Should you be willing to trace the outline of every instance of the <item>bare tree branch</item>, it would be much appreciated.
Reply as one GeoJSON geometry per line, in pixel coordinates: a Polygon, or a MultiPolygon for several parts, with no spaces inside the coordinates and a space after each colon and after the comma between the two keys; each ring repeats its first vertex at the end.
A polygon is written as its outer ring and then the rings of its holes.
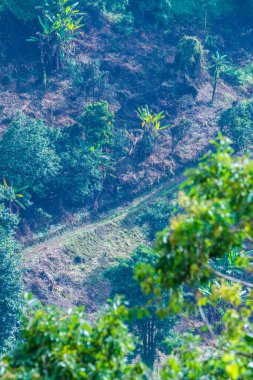
{"type": "Polygon", "coordinates": [[[222,273],[213,268],[211,265],[207,264],[203,265],[209,270],[217,276],[221,278],[225,279],[229,281],[241,284],[244,286],[251,288],[253,288],[253,283],[252,283],[239,279],[233,277],[222,273]]]}

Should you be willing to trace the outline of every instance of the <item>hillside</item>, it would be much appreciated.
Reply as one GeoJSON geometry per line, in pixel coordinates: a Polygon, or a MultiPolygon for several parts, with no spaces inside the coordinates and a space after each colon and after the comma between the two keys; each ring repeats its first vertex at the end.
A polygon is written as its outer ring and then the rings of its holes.
{"type": "Polygon", "coordinates": [[[45,380],[174,380],[248,380],[253,378],[253,301],[253,244],[253,26],[253,0],[69,0],[0,0],[0,378],[4,380],[40,379],[45,380]]]}
{"type": "MultiPolygon", "coordinates": [[[[40,243],[34,243],[23,251],[24,257],[24,279],[26,290],[30,291],[37,297],[47,304],[53,304],[63,307],[71,307],[83,304],[88,312],[93,312],[106,302],[110,294],[108,281],[102,277],[103,270],[117,263],[118,258],[129,258],[136,247],[143,243],[150,244],[150,239],[148,235],[146,225],[136,225],[136,216],[146,212],[149,206],[163,200],[167,202],[175,202],[175,197],[181,178],[169,182],[161,187],[135,200],[126,207],[120,208],[101,216],[97,222],[69,229],[67,226],[53,237],[40,243]]],[[[168,221],[169,215],[164,215],[164,227],[168,221]]]]}
{"type": "MultiPolygon", "coordinates": [[[[227,109],[236,101],[251,95],[251,87],[236,87],[229,82],[221,80],[218,90],[216,102],[211,105],[212,89],[212,78],[206,69],[199,78],[187,84],[173,68],[178,43],[184,35],[196,35],[194,30],[180,27],[173,31],[163,35],[155,27],[136,27],[130,35],[117,32],[111,20],[104,17],[98,26],[92,25],[92,20],[87,19],[84,29],[75,42],[73,58],[75,62],[98,62],[102,71],[108,74],[108,81],[103,89],[96,88],[91,93],[76,89],[69,73],[60,73],[49,77],[45,88],[37,79],[40,72],[40,67],[35,46],[25,40],[26,35],[15,36],[15,42],[25,54],[19,55],[17,51],[14,56],[8,41],[3,41],[3,50],[7,52],[2,62],[0,98],[1,115],[0,119],[2,131],[6,129],[17,111],[21,111],[30,117],[41,118],[51,125],[60,128],[75,124],[77,118],[82,111],[85,104],[103,100],[108,101],[111,110],[115,112],[115,128],[120,130],[124,128],[138,135],[139,124],[136,115],[137,108],[146,104],[154,111],[165,111],[165,121],[171,126],[157,141],[154,151],[150,157],[137,164],[131,157],[118,165],[117,170],[118,182],[122,188],[134,195],[151,188],[160,181],[172,176],[177,170],[189,162],[196,161],[208,147],[210,139],[216,134],[218,120],[223,110],[227,109]],[[198,92],[195,100],[194,85],[198,92]]],[[[227,54],[231,62],[240,68],[247,65],[252,56],[252,47],[249,36],[238,27],[231,40],[229,32],[221,30],[219,25],[210,32],[216,43],[215,48],[227,54]],[[235,56],[239,40],[243,48],[238,62],[235,56]]],[[[196,36],[204,42],[206,37],[205,33],[201,31],[196,36]]],[[[27,30],[27,38],[33,30],[27,30]]]]}

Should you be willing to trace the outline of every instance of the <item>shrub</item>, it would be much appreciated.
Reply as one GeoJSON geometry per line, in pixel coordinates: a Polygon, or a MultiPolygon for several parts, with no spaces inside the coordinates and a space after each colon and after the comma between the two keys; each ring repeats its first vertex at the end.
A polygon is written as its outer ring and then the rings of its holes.
{"type": "Polygon", "coordinates": [[[129,35],[133,33],[133,24],[134,20],[133,16],[131,12],[116,12],[118,13],[112,12],[108,12],[107,11],[106,16],[112,24],[112,27],[115,32],[120,33],[127,35],[129,35]]]}
{"type": "Polygon", "coordinates": [[[139,210],[134,214],[134,223],[142,227],[146,227],[148,234],[150,239],[154,240],[156,231],[161,231],[165,228],[168,223],[171,211],[171,206],[168,200],[162,198],[157,200],[152,203],[149,203],[146,207],[139,210]]]}
{"type": "Polygon", "coordinates": [[[100,193],[103,187],[103,174],[100,165],[101,161],[97,151],[92,152],[88,149],[84,149],[79,146],[73,146],[69,145],[60,155],[62,168],[55,180],[56,186],[54,193],[59,195],[58,197],[60,202],[65,206],[70,207],[81,207],[88,201],[94,201],[95,197],[100,193]]]}
{"type": "Polygon", "coordinates": [[[32,119],[20,114],[13,122],[9,129],[5,132],[0,143],[0,154],[1,158],[0,165],[0,177],[6,178],[8,184],[13,184],[16,188],[26,187],[26,191],[38,197],[45,197],[46,193],[46,186],[59,170],[59,158],[56,152],[54,143],[58,136],[57,131],[45,126],[43,122],[32,119]]]}
{"type": "Polygon", "coordinates": [[[128,312],[123,306],[116,302],[107,312],[92,324],[87,320],[86,316],[81,308],[67,311],[60,311],[52,307],[27,309],[28,314],[24,320],[22,331],[22,339],[15,350],[1,360],[0,365],[1,379],[38,379],[51,380],[66,379],[70,380],[79,379],[99,379],[108,380],[115,379],[134,380],[143,379],[144,367],[140,364],[127,365],[126,357],[134,348],[133,341],[124,322],[128,312]]]}
{"type": "Polygon", "coordinates": [[[148,1],[140,0],[129,0],[129,9],[132,11],[136,18],[136,20],[141,17],[146,20],[153,21],[159,25],[168,26],[169,21],[171,16],[171,2],[168,0],[146,0],[148,1]]]}
{"type": "MultiPolygon", "coordinates": [[[[164,342],[168,335],[170,330],[175,325],[175,317],[171,316],[161,320],[156,313],[157,309],[155,305],[150,306],[147,302],[151,300],[143,294],[139,283],[134,278],[134,273],[137,266],[141,263],[154,263],[156,256],[152,248],[142,245],[136,248],[130,259],[121,259],[117,265],[106,270],[104,276],[110,280],[111,290],[111,296],[119,295],[124,297],[128,303],[129,307],[132,309],[133,317],[129,324],[130,329],[138,339],[137,351],[136,354],[140,353],[142,361],[152,368],[157,357],[158,351],[165,352],[166,348],[164,342]]],[[[165,296],[161,302],[166,302],[165,296]]]]}
{"type": "Polygon", "coordinates": [[[239,86],[241,86],[247,89],[247,88],[251,88],[253,85],[253,64],[249,64],[244,67],[238,68],[240,67],[231,67],[227,69],[223,75],[226,80],[227,80],[234,85],[239,86]]]}
{"type": "Polygon", "coordinates": [[[92,94],[94,98],[96,92],[101,93],[107,87],[108,81],[108,73],[100,69],[101,64],[99,60],[92,61],[87,59],[81,61],[77,61],[71,60],[67,62],[67,74],[71,79],[74,87],[75,87],[80,91],[85,93],[87,98],[92,94]]]}
{"type": "Polygon", "coordinates": [[[204,50],[202,45],[198,38],[196,37],[184,36],[180,41],[178,46],[174,64],[176,69],[181,73],[190,77],[195,78],[200,75],[203,66],[204,54],[204,50]]]}
{"type": "Polygon", "coordinates": [[[114,133],[113,134],[114,122],[114,114],[110,112],[108,103],[104,101],[95,103],[85,106],[84,111],[78,119],[78,128],[82,131],[84,140],[88,146],[100,147],[106,150],[112,146],[114,133]]]}
{"type": "Polygon", "coordinates": [[[252,99],[239,102],[235,105],[223,113],[219,121],[219,125],[222,131],[233,141],[236,148],[239,149],[244,149],[248,147],[252,146],[253,142],[253,99],[252,99]]]}

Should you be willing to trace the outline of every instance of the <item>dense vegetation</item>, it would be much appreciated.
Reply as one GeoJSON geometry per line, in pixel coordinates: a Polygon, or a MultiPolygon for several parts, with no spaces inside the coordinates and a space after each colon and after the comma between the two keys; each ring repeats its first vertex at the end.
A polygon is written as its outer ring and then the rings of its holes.
{"type": "Polygon", "coordinates": [[[155,321],[159,316],[164,318],[170,310],[174,312],[184,309],[191,313],[194,303],[214,342],[208,349],[204,358],[200,349],[200,337],[186,335],[179,356],[171,355],[161,374],[162,378],[184,379],[186,375],[193,379],[205,378],[246,379],[252,377],[251,357],[252,353],[251,314],[251,291],[252,285],[250,272],[242,277],[227,275],[215,269],[215,260],[220,260],[228,252],[236,248],[240,253],[232,265],[247,269],[251,259],[242,249],[246,239],[252,237],[252,173],[253,163],[247,156],[236,158],[231,156],[232,152],[227,140],[222,139],[216,153],[210,152],[196,171],[192,173],[186,184],[191,187],[180,198],[185,212],[172,219],[170,228],[161,233],[155,246],[156,255],[148,248],[143,247],[136,251],[130,262],[122,264],[106,273],[113,280],[113,292],[125,294],[132,309],[128,312],[124,306],[116,305],[91,327],[85,320],[81,310],[72,311],[65,315],[53,309],[42,310],[34,305],[24,323],[23,337],[24,341],[12,354],[2,359],[1,370],[4,378],[21,378],[35,376],[54,379],[61,374],[62,378],[91,378],[98,372],[100,378],[143,378],[144,367],[137,365],[128,366],[123,359],[132,349],[131,341],[123,321],[133,317],[134,310],[133,305],[137,307],[139,320],[133,330],[146,325],[146,318],[151,318],[156,327],[155,332],[162,332],[155,321]],[[150,306],[145,310],[145,295],[133,296],[141,291],[130,279],[136,260],[144,261],[136,268],[136,277],[141,280],[143,291],[148,294],[152,293],[157,301],[158,314],[154,315],[150,306]],[[207,312],[210,305],[217,306],[221,302],[228,305],[221,320],[210,322],[207,312]],[[192,301],[183,291],[182,284],[187,284],[192,294],[192,301]],[[222,335],[215,337],[215,324],[222,324],[222,335]],[[210,292],[202,292],[209,279],[211,280],[210,292]],[[123,267],[126,267],[124,288],[121,282],[123,267]],[[171,296],[161,303],[161,297],[164,292],[171,296]],[[142,303],[136,305],[136,299],[142,303]]]}
{"type": "Polygon", "coordinates": [[[0,295],[0,377],[4,379],[120,379],[245,380],[252,378],[253,333],[252,318],[253,161],[252,32],[253,0],[100,0],[75,2],[71,0],[0,0],[0,69],[0,295]],[[62,241],[60,251],[56,249],[60,236],[38,251],[38,258],[31,254],[23,265],[21,242],[30,243],[70,227],[80,226],[85,221],[87,225],[87,239],[101,255],[94,257],[81,240],[80,230],[69,234],[69,245],[62,241]],[[125,229],[127,256],[111,257],[110,242],[99,229],[109,221],[109,228],[114,229],[114,250],[119,250],[122,237],[117,228],[125,229]],[[181,187],[177,198],[164,190],[174,176],[173,192],[182,184],[181,172],[190,165],[194,168],[186,172],[186,181],[181,187]],[[48,291],[55,294],[52,305],[40,290],[40,284],[46,284],[48,291]],[[76,306],[68,311],[68,303],[75,293],[83,295],[71,303],[76,306]],[[22,295],[25,286],[43,301],[36,301],[31,294],[22,295]],[[28,273],[39,281],[31,286],[26,283],[28,273]],[[61,286],[64,282],[72,288],[67,295],[61,286]],[[96,234],[107,241],[99,247],[96,234]],[[52,279],[48,271],[57,271],[56,277],[52,279]],[[93,297],[92,307],[86,300],[93,297]],[[64,271],[57,273],[58,264],[64,271]],[[107,302],[104,293],[112,299],[107,302]],[[141,194],[140,202],[134,198],[141,194]]]}
{"type": "Polygon", "coordinates": [[[18,222],[18,218],[14,214],[11,209],[11,207],[15,207],[15,204],[18,194],[15,194],[14,190],[10,188],[6,185],[0,185],[0,248],[1,252],[0,261],[0,320],[1,324],[0,331],[0,352],[4,351],[13,347],[18,332],[20,320],[22,301],[22,293],[20,260],[20,256],[18,250],[18,246],[13,235],[13,230],[16,226],[18,222]]]}

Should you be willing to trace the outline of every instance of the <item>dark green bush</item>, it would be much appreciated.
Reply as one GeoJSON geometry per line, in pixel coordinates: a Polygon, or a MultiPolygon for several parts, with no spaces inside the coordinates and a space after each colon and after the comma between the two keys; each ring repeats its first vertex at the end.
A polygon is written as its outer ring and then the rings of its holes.
{"type": "Polygon", "coordinates": [[[9,129],[5,132],[0,142],[0,154],[1,158],[0,165],[0,177],[5,178],[9,184],[13,185],[15,188],[26,187],[26,191],[31,194],[36,195],[36,197],[45,197],[47,193],[47,185],[57,173],[60,167],[60,160],[55,149],[55,142],[58,137],[58,131],[45,126],[43,122],[38,120],[32,119],[20,114],[13,122],[9,129]]]}
{"type": "Polygon", "coordinates": [[[85,93],[86,97],[91,95],[95,96],[95,93],[101,94],[108,84],[108,73],[100,69],[101,63],[99,60],[92,61],[87,59],[87,60],[78,61],[72,60],[68,61],[66,70],[68,75],[71,79],[74,87],[78,89],[81,92],[85,93]]]}
{"type": "MultiPolygon", "coordinates": [[[[165,340],[168,336],[170,330],[174,327],[175,321],[175,316],[169,316],[161,320],[156,313],[157,309],[156,305],[148,306],[149,297],[144,295],[141,289],[139,282],[134,279],[135,268],[142,263],[153,264],[157,257],[152,248],[145,245],[140,245],[134,252],[130,259],[120,259],[118,265],[109,268],[105,271],[104,276],[109,279],[111,287],[111,296],[114,297],[117,295],[123,296],[132,310],[133,317],[129,324],[130,331],[137,337],[138,341],[137,350],[145,364],[152,368],[155,360],[158,356],[158,350],[165,353],[166,349],[165,340]]],[[[166,302],[166,298],[161,296],[162,302],[166,302]]]]}
{"type": "Polygon", "coordinates": [[[252,146],[253,142],[253,99],[252,99],[239,102],[235,105],[223,113],[219,121],[219,125],[222,131],[232,140],[234,144],[237,149],[244,149],[252,146]]]}
{"type": "Polygon", "coordinates": [[[55,180],[56,186],[53,193],[58,194],[58,198],[63,206],[67,208],[70,207],[82,207],[89,201],[94,200],[95,196],[100,193],[103,187],[103,174],[100,165],[101,161],[97,151],[92,152],[88,149],[84,149],[80,146],[73,146],[69,145],[60,155],[62,168],[55,180]]]}
{"type": "Polygon", "coordinates": [[[156,231],[160,231],[164,229],[167,225],[169,220],[172,207],[168,199],[160,198],[142,207],[137,208],[130,212],[125,220],[126,224],[130,223],[132,225],[137,225],[145,229],[150,239],[154,240],[156,231]]]}
{"type": "Polygon", "coordinates": [[[108,103],[104,101],[95,103],[85,106],[84,111],[78,119],[78,127],[82,134],[80,134],[86,143],[90,147],[100,147],[106,150],[112,146],[113,142],[114,132],[113,134],[114,124],[114,113],[110,112],[108,103]]]}
{"type": "Polygon", "coordinates": [[[187,75],[192,78],[199,76],[203,66],[204,55],[204,51],[203,47],[201,43],[197,37],[185,36],[180,41],[178,46],[174,65],[177,70],[184,75],[187,75]]]}

